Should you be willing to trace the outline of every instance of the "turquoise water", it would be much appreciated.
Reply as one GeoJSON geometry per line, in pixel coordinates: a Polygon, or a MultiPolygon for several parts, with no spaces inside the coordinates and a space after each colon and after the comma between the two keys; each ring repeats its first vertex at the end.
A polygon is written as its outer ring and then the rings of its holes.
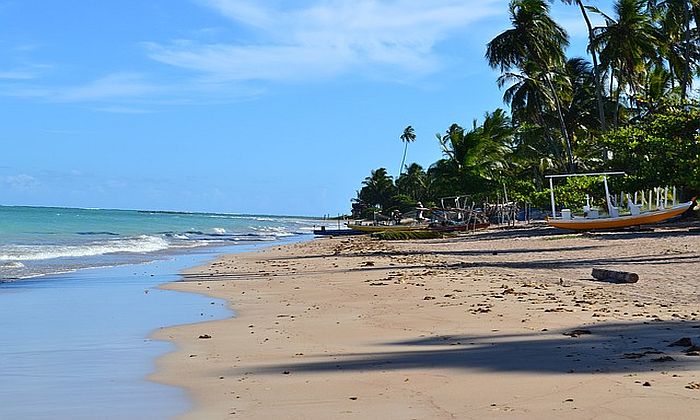
{"type": "Polygon", "coordinates": [[[312,234],[313,227],[319,221],[303,218],[268,216],[198,213],[156,212],[147,211],[0,206],[0,280],[11,280],[72,271],[77,269],[144,262],[191,248],[274,241],[296,235],[312,234]]]}
{"type": "Polygon", "coordinates": [[[178,280],[180,270],[205,263],[220,254],[241,252],[271,244],[309,239],[318,220],[288,217],[243,215],[180,213],[0,206],[0,384],[0,419],[168,419],[186,411],[191,404],[183,390],[150,382],[146,378],[154,369],[155,358],[173,350],[172,344],[149,339],[150,333],[158,328],[233,316],[232,311],[221,301],[198,295],[159,290],[158,284],[178,280]]]}

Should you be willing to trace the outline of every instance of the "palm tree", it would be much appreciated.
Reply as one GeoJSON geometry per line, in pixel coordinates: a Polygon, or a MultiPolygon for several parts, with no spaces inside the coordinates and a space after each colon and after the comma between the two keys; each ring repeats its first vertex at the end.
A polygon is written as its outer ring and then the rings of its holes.
{"type": "Polygon", "coordinates": [[[404,151],[401,163],[399,173],[399,177],[403,171],[407,152],[407,147],[410,142],[414,142],[416,140],[416,136],[413,127],[409,124],[404,130],[400,137],[401,141],[405,144],[404,151]]]}
{"type": "Polygon", "coordinates": [[[474,120],[472,129],[466,130],[457,124],[452,124],[444,136],[437,135],[447,161],[441,166],[441,170],[445,171],[450,169],[459,180],[462,188],[461,193],[483,192],[486,183],[496,181],[506,164],[506,156],[510,153],[514,130],[510,119],[502,109],[498,109],[491,113],[487,113],[482,125],[478,126],[474,120]]]}
{"type": "Polygon", "coordinates": [[[655,66],[647,74],[642,87],[640,96],[638,99],[639,106],[644,109],[647,113],[653,113],[660,109],[666,103],[668,99],[674,97],[673,76],[673,72],[661,66],[655,66]]]}
{"type": "Polygon", "coordinates": [[[598,63],[598,53],[595,47],[594,38],[595,40],[594,30],[586,9],[586,7],[581,0],[560,0],[563,2],[570,5],[575,3],[579,8],[586,25],[588,32],[589,41],[588,50],[591,55],[593,66],[592,68],[594,75],[595,90],[598,110],[598,118],[600,122],[601,131],[606,132],[606,121],[603,94],[603,84],[598,63]]]}
{"type": "MultiPolygon", "coordinates": [[[[559,167],[566,172],[567,166],[566,152],[551,127],[556,127],[558,123],[558,118],[552,111],[552,101],[549,91],[537,66],[530,66],[526,65],[529,69],[524,72],[507,72],[500,76],[498,80],[499,89],[510,83],[512,85],[504,91],[504,102],[510,105],[514,124],[526,130],[520,130],[532,133],[537,132],[539,137],[535,142],[539,144],[535,148],[542,151],[547,150],[549,154],[553,155],[556,161],[564,163],[559,167]],[[543,139],[545,144],[541,144],[543,139]]],[[[529,143],[534,137],[525,136],[529,143]]]]}
{"type": "Polygon", "coordinates": [[[675,82],[679,81],[681,101],[685,101],[692,84],[693,75],[698,73],[700,66],[700,47],[697,26],[700,15],[700,0],[673,0],[653,1],[649,0],[649,8],[658,25],[664,45],[664,53],[671,76],[671,86],[675,87],[675,82]],[[695,19],[696,28],[691,28],[691,23],[695,19]]]}
{"type": "Polygon", "coordinates": [[[616,84],[615,100],[616,110],[613,116],[615,126],[617,126],[618,115],[622,93],[626,92],[629,98],[629,105],[635,105],[635,98],[640,88],[649,63],[657,61],[659,56],[658,51],[661,44],[657,30],[654,26],[651,16],[646,12],[645,7],[646,0],[617,0],[614,6],[616,17],[612,18],[604,14],[607,26],[596,29],[595,47],[600,49],[601,64],[610,70],[611,86],[614,80],[616,84]]]}
{"type": "Polygon", "coordinates": [[[463,167],[464,157],[466,154],[466,143],[464,140],[464,128],[455,123],[450,126],[446,132],[446,134],[441,136],[440,133],[436,133],[436,137],[441,146],[443,153],[458,173],[463,167]]]}
{"type": "Polygon", "coordinates": [[[369,206],[378,206],[385,209],[396,192],[392,177],[388,175],[386,168],[380,168],[371,171],[371,175],[362,182],[363,186],[358,195],[358,200],[369,206]]]}
{"type": "Polygon", "coordinates": [[[406,172],[399,177],[396,181],[397,188],[416,201],[427,201],[426,192],[427,194],[427,175],[423,168],[418,163],[413,163],[407,166],[406,172]]]}
{"type": "Polygon", "coordinates": [[[570,90],[567,101],[564,105],[564,117],[571,136],[574,149],[578,151],[577,144],[579,137],[590,137],[594,127],[599,123],[596,113],[596,97],[594,92],[595,86],[595,73],[590,63],[586,60],[582,58],[573,58],[568,60],[565,67],[567,78],[569,81],[570,90]]]}
{"type": "Polygon", "coordinates": [[[565,58],[564,49],[568,44],[568,36],[564,29],[555,22],[549,15],[549,6],[542,0],[512,0],[510,4],[510,14],[513,27],[501,33],[488,43],[486,55],[489,65],[493,68],[500,68],[501,73],[517,69],[522,73],[531,76],[532,70],[537,69],[538,76],[547,90],[554,104],[562,136],[565,143],[570,171],[574,171],[574,160],[570,139],[563,116],[559,91],[555,86],[553,79],[560,76],[563,68],[565,58]]]}

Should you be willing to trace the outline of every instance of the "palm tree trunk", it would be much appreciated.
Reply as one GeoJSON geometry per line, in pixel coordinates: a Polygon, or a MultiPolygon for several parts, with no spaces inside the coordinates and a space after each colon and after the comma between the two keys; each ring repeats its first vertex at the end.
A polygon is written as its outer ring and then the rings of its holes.
{"type": "Polygon", "coordinates": [[[613,120],[614,128],[618,128],[619,123],[620,101],[621,94],[622,90],[622,85],[620,80],[619,77],[617,79],[615,107],[615,112],[613,116],[613,120]]]}
{"type": "Polygon", "coordinates": [[[402,173],[404,167],[406,155],[407,155],[407,150],[408,142],[405,142],[405,146],[400,168],[398,177],[399,176],[400,177],[402,173]]]}
{"type": "Polygon", "coordinates": [[[598,107],[599,118],[601,126],[601,131],[606,132],[606,121],[604,107],[602,88],[602,82],[600,76],[600,71],[598,65],[598,60],[594,45],[594,37],[592,24],[581,1],[577,0],[577,3],[580,9],[586,24],[588,30],[589,40],[589,46],[593,64],[594,79],[597,103],[598,107]]]}
{"type": "Polygon", "coordinates": [[[688,86],[689,86],[690,76],[689,48],[690,46],[690,17],[689,6],[687,1],[683,1],[684,15],[684,67],[683,72],[684,72],[681,84],[681,102],[684,103],[686,98],[688,86]]]}
{"type": "MultiPolygon", "coordinates": [[[[617,128],[618,124],[619,101],[619,90],[616,90],[616,95],[614,96],[615,100],[615,106],[613,116],[613,128],[617,128]]],[[[611,68],[610,79],[610,83],[609,90],[612,98],[613,96],[613,85],[615,78],[615,72],[613,68],[611,68]]],[[[619,80],[618,85],[619,87],[619,80]]]]}
{"type": "Polygon", "coordinates": [[[575,172],[573,156],[573,152],[568,132],[563,115],[560,101],[556,90],[548,74],[545,74],[545,79],[552,93],[554,99],[558,117],[560,124],[561,133],[565,140],[567,152],[568,168],[568,172],[571,173],[575,172]]]}

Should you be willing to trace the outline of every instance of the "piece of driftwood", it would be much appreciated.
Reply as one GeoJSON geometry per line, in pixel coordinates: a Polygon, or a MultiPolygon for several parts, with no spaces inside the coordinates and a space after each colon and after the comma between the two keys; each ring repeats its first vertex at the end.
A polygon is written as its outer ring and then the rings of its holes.
{"type": "Polygon", "coordinates": [[[608,270],[604,269],[592,268],[592,277],[598,280],[603,281],[614,283],[636,283],[639,279],[638,274],[630,272],[608,270]]]}

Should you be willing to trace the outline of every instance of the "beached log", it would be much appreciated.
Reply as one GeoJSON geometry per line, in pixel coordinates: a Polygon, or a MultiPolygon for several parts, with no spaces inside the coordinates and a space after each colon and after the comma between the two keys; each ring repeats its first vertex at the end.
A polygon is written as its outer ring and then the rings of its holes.
{"type": "Polygon", "coordinates": [[[603,281],[614,283],[636,283],[639,279],[638,274],[630,272],[608,270],[604,269],[592,268],[592,277],[598,280],[603,281]]]}

